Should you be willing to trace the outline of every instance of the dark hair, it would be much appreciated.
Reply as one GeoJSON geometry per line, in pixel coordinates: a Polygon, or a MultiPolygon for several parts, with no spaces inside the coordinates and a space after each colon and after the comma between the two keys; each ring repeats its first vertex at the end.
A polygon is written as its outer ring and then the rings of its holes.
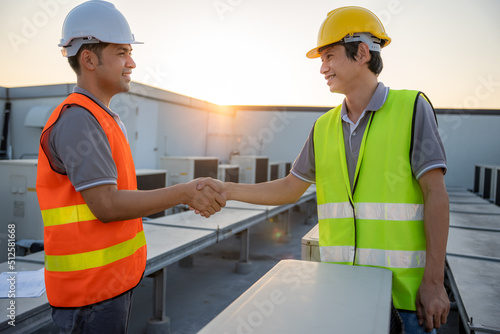
{"type": "Polygon", "coordinates": [[[87,50],[88,50],[96,54],[98,58],[99,65],[101,65],[101,53],[103,49],[109,45],[109,43],[94,43],[90,44],[83,44],[80,48],[75,56],[68,57],[68,62],[71,67],[78,76],[81,72],[79,60],[82,51],[87,50]]]}
{"type": "MultiPolygon", "coordinates": [[[[381,57],[380,52],[372,51],[370,51],[371,58],[368,64],[369,69],[376,75],[380,74],[383,68],[383,62],[381,57]]],[[[343,44],[345,48],[346,56],[351,59],[355,61],[356,61],[355,55],[356,56],[357,55],[359,44],[362,42],[352,42],[350,43],[345,43],[343,44]]]]}
{"type": "MultiPolygon", "coordinates": [[[[319,49],[320,54],[324,49],[336,45],[343,45],[345,48],[345,53],[348,58],[354,61],[357,61],[356,57],[358,50],[358,48],[361,42],[351,42],[350,43],[338,42],[330,44],[319,49]]],[[[375,51],[370,51],[371,58],[368,64],[369,69],[376,75],[380,74],[383,68],[383,62],[380,53],[375,51]]]]}

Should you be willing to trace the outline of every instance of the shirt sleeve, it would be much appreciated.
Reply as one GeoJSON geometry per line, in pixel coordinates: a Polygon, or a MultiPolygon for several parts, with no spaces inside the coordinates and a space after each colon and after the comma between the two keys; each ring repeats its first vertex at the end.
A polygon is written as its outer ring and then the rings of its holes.
{"type": "Polygon", "coordinates": [[[314,129],[314,125],[310,132],[309,136],[297,158],[295,160],[292,166],[290,173],[302,180],[311,183],[315,183],[315,165],[314,146],[313,139],[314,129]]]}
{"type": "Polygon", "coordinates": [[[445,174],[447,169],[445,151],[438,131],[436,118],[433,108],[423,95],[419,95],[416,107],[413,134],[414,139],[411,158],[411,164],[413,173],[417,180],[425,173],[433,169],[441,168],[445,174]]]}
{"type": "Polygon", "coordinates": [[[77,192],[100,185],[109,184],[117,184],[117,170],[113,159],[109,142],[104,131],[98,122],[92,114],[83,108],[73,106],[67,109],[61,114],[59,119],[54,125],[49,136],[50,153],[49,156],[52,168],[59,173],[67,175],[77,192]]]}

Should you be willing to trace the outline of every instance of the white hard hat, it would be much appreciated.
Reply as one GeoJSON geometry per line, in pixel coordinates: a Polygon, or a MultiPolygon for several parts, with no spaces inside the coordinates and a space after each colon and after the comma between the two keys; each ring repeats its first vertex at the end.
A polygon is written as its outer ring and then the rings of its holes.
{"type": "Polygon", "coordinates": [[[74,56],[83,44],[99,43],[100,42],[120,44],[143,44],[140,42],[136,41],[131,31],[127,21],[121,12],[117,10],[113,4],[105,1],[97,0],[91,0],[78,5],[69,12],[63,24],[62,37],[58,46],[63,47],[62,54],[66,57],[74,56]]]}

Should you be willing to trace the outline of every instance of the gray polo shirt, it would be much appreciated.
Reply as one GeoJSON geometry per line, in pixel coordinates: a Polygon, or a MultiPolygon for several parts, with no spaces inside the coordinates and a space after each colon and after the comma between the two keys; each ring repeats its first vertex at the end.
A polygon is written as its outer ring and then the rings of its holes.
{"type": "MultiPolygon", "coordinates": [[[[428,171],[437,168],[442,168],[444,173],[446,172],[446,158],[444,149],[437,129],[437,125],[433,108],[425,98],[420,95],[417,101],[415,114],[414,139],[411,161],[412,171],[417,180],[428,171]]],[[[380,109],[386,101],[389,90],[383,83],[379,83],[366,109],[364,110],[357,123],[353,123],[347,116],[347,109],[345,99],[342,104],[341,113],[347,165],[351,187],[352,186],[362,140],[367,125],[370,118],[370,114],[380,109]]],[[[292,166],[291,173],[300,179],[310,183],[315,183],[315,162],[313,138],[314,130],[314,125],[302,150],[292,166]]]]}
{"type": "MultiPolygon", "coordinates": [[[[74,106],[65,110],[50,130],[49,143],[48,157],[54,170],[61,174],[68,176],[76,191],[80,191],[104,184],[117,184],[117,170],[112,155],[109,142],[104,131],[94,116],[88,111],[81,107],[74,106]]],[[[73,92],[83,94],[89,97],[97,103],[117,121],[126,137],[126,130],[117,113],[113,112],[103,104],[94,96],[83,88],[75,87],[73,92]]]]}

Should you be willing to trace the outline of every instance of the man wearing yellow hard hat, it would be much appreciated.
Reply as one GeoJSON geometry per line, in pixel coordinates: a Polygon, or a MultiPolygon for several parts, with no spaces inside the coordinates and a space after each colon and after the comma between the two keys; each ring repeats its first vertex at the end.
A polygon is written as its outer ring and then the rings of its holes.
{"type": "Polygon", "coordinates": [[[321,261],[326,262],[387,268],[393,272],[393,303],[403,322],[406,333],[422,333],[439,327],[446,322],[449,311],[449,300],[443,284],[446,246],[449,222],[449,203],[444,181],[446,159],[443,146],[438,133],[434,110],[425,95],[419,91],[390,89],[377,80],[382,68],[381,49],[390,44],[391,40],[379,19],[367,9],[353,6],[338,8],[330,12],[320,28],[317,46],[307,53],[308,58],[321,58],[322,64],[320,70],[331,92],[346,95],[343,103],[320,117],[315,124],[289,175],[283,179],[253,185],[225,183],[227,199],[261,204],[278,205],[295,202],[312,183],[316,183],[317,193],[321,261]]]}

